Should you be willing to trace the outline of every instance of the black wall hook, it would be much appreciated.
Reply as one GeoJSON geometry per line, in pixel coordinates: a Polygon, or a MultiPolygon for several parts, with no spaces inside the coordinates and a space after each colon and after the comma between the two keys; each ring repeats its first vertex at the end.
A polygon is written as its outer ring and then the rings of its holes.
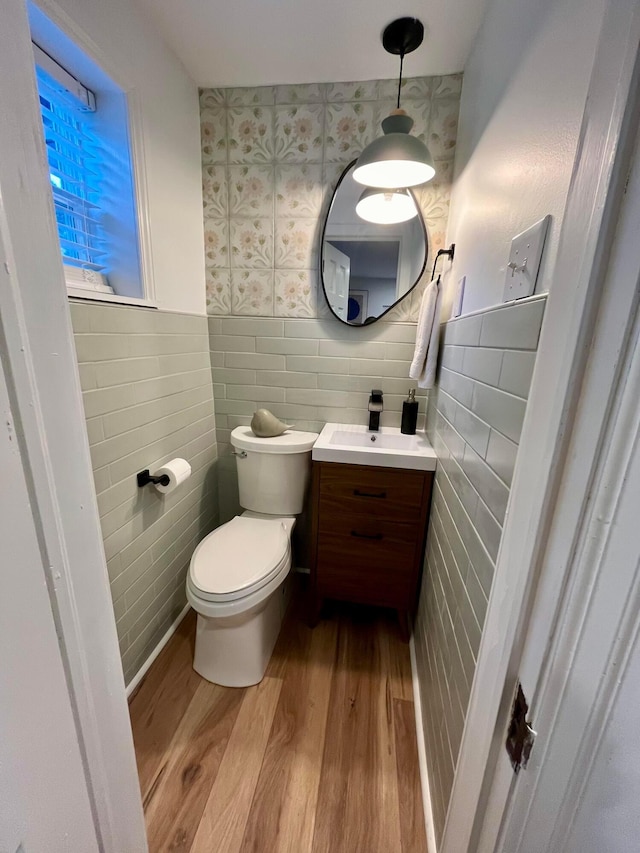
{"type": "Polygon", "coordinates": [[[170,478],[166,473],[159,476],[151,476],[149,468],[137,473],[137,481],[138,487],[142,487],[148,484],[161,485],[167,487],[170,483],[170,478]]]}
{"type": "Polygon", "coordinates": [[[436,267],[438,259],[443,255],[447,255],[450,261],[453,261],[455,253],[455,243],[452,243],[448,249],[442,249],[438,250],[434,262],[431,279],[433,279],[435,274],[436,267]]]}

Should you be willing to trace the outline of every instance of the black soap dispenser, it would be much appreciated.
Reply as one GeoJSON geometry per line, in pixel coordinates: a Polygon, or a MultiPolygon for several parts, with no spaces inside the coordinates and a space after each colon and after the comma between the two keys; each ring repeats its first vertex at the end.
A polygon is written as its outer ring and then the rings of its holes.
{"type": "Polygon", "coordinates": [[[409,435],[415,434],[416,430],[418,410],[418,402],[415,398],[415,389],[410,389],[408,398],[403,403],[401,423],[401,433],[409,435]]]}

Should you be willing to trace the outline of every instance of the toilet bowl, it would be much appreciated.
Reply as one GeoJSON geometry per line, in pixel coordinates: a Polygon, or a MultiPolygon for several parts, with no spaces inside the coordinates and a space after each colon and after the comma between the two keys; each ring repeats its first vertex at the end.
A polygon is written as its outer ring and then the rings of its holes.
{"type": "Polygon", "coordinates": [[[260,439],[254,436],[249,427],[238,427],[232,432],[231,441],[236,449],[240,502],[246,511],[212,532],[199,543],[191,559],[186,584],[187,599],[197,614],[196,640],[193,667],[205,679],[224,686],[243,687],[258,683],[263,677],[280,629],[287,603],[287,579],[292,565],[291,534],[296,522],[295,514],[301,512],[309,477],[311,448],[318,434],[291,430],[275,438],[260,439]]]}

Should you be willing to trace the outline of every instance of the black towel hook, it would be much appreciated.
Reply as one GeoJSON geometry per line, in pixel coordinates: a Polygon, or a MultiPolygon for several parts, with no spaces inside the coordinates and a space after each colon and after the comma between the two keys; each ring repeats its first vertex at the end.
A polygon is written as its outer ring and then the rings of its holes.
{"type": "Polygon", "coordinates": [[[435,273],[437,262],[441,255],[448,255],[450,261],[453,261],[455,252],[455,243],[452,243],[448,249],[440,249],[437,253],[434,262],[432,273],[431,280],[433,280],[435,273]]]}

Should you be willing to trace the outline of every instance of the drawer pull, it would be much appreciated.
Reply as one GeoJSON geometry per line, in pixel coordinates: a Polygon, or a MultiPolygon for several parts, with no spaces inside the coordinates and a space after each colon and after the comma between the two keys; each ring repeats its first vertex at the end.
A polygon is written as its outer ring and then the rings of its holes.
{"type": "Polygon", "coordinates": [[[352,530],[351,532],[351,536],[361,538],[372,540],[383,540],[383,533],[371,534],[365,534],[352,530]]]}
{"type": "Polygon", "coordinates": [[[361,491],[358,489],[354,489],[352,493],[356,496],[371,498],[384,499],[387,495],[386,491],[378,493],[369,493],[361,491]]]}

